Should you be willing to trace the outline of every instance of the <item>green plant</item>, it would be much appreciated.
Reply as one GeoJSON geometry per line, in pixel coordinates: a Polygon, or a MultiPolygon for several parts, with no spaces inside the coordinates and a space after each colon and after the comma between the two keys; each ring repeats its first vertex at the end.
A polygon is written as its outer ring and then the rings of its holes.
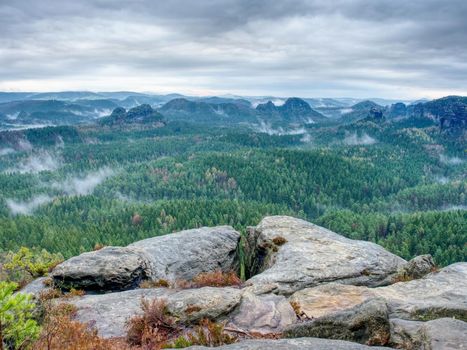
{"type": "Polygon", "coordinates": [[[22,247],[16,252],[10,252],[7,254],[3,268],[6,272],[9,280],[17,281],[21,284],[35,278],[47,275],[54,267],[63,261],[63,256],[60,254],[52,254],[43,249],[42,250],[34,249],[30,249],[26,247],[22,247]]]}
{"type": "Polygon", "coordinates": [[[26,349],[38,336],[41,328],[33,318],[33,313],[35,305],[31,300],[31,295],[21,293],[13,294],[17,288],[17,284],[10,282],[0,282],[0,350],[4,350],[4,345],[8,344],[9,348],[18,349],[26,349]]]}

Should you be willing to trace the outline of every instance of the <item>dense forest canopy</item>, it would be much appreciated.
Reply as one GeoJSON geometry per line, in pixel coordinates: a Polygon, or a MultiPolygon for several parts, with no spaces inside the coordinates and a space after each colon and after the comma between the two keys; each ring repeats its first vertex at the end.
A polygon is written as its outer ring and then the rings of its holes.
{"type": "Polygon", "coordinates": [[[154,101],[128,109],[128,96],[122,101],[83,100],[55,103],[25,101],[5,102],[0,109],[4,113],[22,105],[24,121],[37,119],[51,108],[61,108],[79,105],[84,114],[92,108],[115,108],[109,116],[82,124],[0,132],[0,252],[17,251],[21,246],[40,248],[69,257],[92,249],[97,245],[125,245],[136,240],[188,228],[228,224],[242,231],[249,225],[256,225],[264,215],[283,214],[304,218],[352,238],[374,241],[407,259],[419,254],[432,254],[438,265],[467,260],[467,168],[464,122],[455,114],[463,100],[452,99],[455,108],[449,108],[449,98],[425,105],[382,107],[373,102],[360,102],[340,118],[334,117],[337,109],[349,106],[319,107],[319,113],[301,99],[291,99],[279,108],[266,103],[253,107],[250,101],[215,98],[199,101],[175,100],[160,109],[154,101]],[[446,118],[437,114],[449,111],[446,118]],[[217,116],[220,123],[210,123],[217,116]]]}

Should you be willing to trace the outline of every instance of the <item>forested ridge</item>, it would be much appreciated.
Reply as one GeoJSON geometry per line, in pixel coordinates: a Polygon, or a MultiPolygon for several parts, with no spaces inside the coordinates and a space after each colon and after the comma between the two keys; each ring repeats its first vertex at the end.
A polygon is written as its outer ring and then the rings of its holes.
{"type": "Polygon", "coordinates": [[[69,257],[92,249],[97,245],[124,245],[140,239],[194,227],[228,224],[242,231],[249,225],[256,225],[264,215],[283,214],[304,218],[352,238],[374,241],[407,259],[420,254],[431,253],[439,266],[467,259],[467,201],[465,143],[441,132],[430,123],[396,122],[378,124],[371,121],[362,121],[348,125],[308,125],[299,133],[260,133],[247,126],[229,127],[212,127],[175,121],[155,127],[116,126],[102,125],[74,127],[65,126],[1,133],[0,138],[0,233],[0,247],[3,252],[18,250],[22,246],[42,248],[69,257]]]}

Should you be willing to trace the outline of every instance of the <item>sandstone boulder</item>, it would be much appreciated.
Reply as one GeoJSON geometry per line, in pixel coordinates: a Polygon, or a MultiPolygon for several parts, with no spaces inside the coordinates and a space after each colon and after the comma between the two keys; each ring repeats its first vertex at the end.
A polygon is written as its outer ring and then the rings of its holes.
{"type": "Polygon", "coordinates": [[[457,263],[442,269],[438,272],[430,273],[423,278],[406,282],[401,282],[388,286],[376,288],[369,288],[361,286],[353,286],[334,283],[306,289],[297,292],[289,299],[297,304],[299,312],[310,318],[317,317],[348,309],[376,296],[382,298],[387,302],[391,318],[400,318],[410,320],[430,320],[445,317],[454,317],[465,321],[467,317],[467,263],[457,263]]]}
{"type": "Polygon", "coordinates": [[[450,318],[442,318],[426,322],[395,319],[391,320],[391,336],[390,343],[397,348],[410,349],[455,350],[466,349],[467,339],[467,323],[462,321],[450,318]]]}
{"type": "Polygon", "coordinates": [[[370,242],[351,240],[326,229],[299,219],[283,216],[265,217],[259,225],[249,231],[248,241],[255,251],[249,252],[253,259],[248,269],[253,276],[247,283],[254,285],[263,284],[275,284],[277,288],[275,293],[287,295],[302,289],[334,281],[345,284],[361,285],[373,287],[390,283],[390,278],[406,264],[405,260],[386,251],[380,246],[370,242]]]}
{"type": "Polygon", "coordinates": [[[280,333],[285,327],[290,325],[297,321],[297,317],[291,305],[285,297],[273,294],[266,294],[258,295],[247,289],[243,294],[241,303],[236,312],[230,318],[230,324],[235,328],[251,332],[260,333],[280,333]]]}
{"type": "Polygon", "coordinates": [[[155,237],[136,242],[126,247],[106,247],[100,250],[79,255],[68,260],[59,265],[53,270],[52,275],[56,284],[63,289],[74,288],[101,292],[132,289],[137,287],[140,282],[145,279],[174,281],[181,280],[189,280],[201,273],[217,270],[228,271],[238,268],[237,250],[240,234],[229,226],[221,226],[210,228],[202,228],[178,232],[168,235],[155,237]]]}
{"type": "Polygon", "coordinates": [[[285,337],[291,338],[304,337],[313,337],[346,340],[360,343],[368,345],[385,345],[389,342],[390,334],[390,327],[386,303],[381,299],[374,298],[367,301],[348,310],[337,312],[293,325],[288,327],[284,332],[285,337]]]}
{"type": "Polygon", "coordinates": [[[128,246],[130,248],[135,248],[144,252],[149,262],[149,277],[154,280],[164,279],[174,281],[181,279],[190,280],[194,277],[203,272],[207,272],[214,271],[219,269],[226,272],[232,270],[236,270],[238,266],[237,249],[241,234],[229,226],[220,226],[210,228],[206,227],[195,229],[187,230],[162,236],[151,238],[136,242],[128,246]]]}
{"type": "Polygon", "coordinates": [[[132,249],[119,247],[106,247],[99,250],[82,254],[67,260],[56,267],[51,274],[56,285],[64,289],[74,288],[78,289],[99,291],[120,290],[124,290],[134,288],[147,276],[148,268],[146,260],[142,257],[140,253],[132,249]]]}
{"type": "Polygon", "coordinates": [[[198,289],[190,289],[178,291],[167,298],[167,307],[170,315],[174,316],[182,322],[195,323],[203,318],[207,318],[212,320],[216,320],[227,315],[230,311],[240,303],[242,292],[240,289],[226,287],[226,288],[205,287],[198,289]]]}
{"type": "Polygon", "coordinates": [[[65,300],[77,308],[77,314],[76,319],[97,329],[99,335],[106,338],[115,337],[124,337],[127,331],[126,325],[127,320],[134,316],[142,313],[141,304],[143,298],[149,301],[160,298],[166,302],[168,314],[181,322],[190,323],[195,323],[204,317],[214,320],[225,317],[240,302],[242,290],[233,288],[221,288],[205,287],[198,289],[177,290],[165,288],[140,289],[103,294],[87,295],[65,300]]]}

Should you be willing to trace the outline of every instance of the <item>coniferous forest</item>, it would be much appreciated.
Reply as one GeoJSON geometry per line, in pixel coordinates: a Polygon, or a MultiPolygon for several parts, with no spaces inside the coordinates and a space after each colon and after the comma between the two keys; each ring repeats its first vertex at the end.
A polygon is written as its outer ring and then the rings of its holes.
{"type": "Polygon", "coordinates": [[[435,122],[418,117],[378,120],[373,110],[364,111],[358,121],[323,121],[301,125],[299,131],[291,124],[278,124],[259,129],[241,120],[233,124],[197,122],[197,115],[182,120],[165,116],[146,105],[127,111],[119,107],[109,116],[90,123],[1,132],[0,185],[0,247],[3,253],[25,247],[42,249],[69,257],[102,245],[125,245],[140,239],[195,227],[228,224],[244,232],[247,226],[257,224],[263,216],[281,214],[303,218],[352,238],[372,241],[407,259],[420,254],[431,254],[440,266],[467,259],[467,188],[464,138],[441,129],[435,122]]]}

